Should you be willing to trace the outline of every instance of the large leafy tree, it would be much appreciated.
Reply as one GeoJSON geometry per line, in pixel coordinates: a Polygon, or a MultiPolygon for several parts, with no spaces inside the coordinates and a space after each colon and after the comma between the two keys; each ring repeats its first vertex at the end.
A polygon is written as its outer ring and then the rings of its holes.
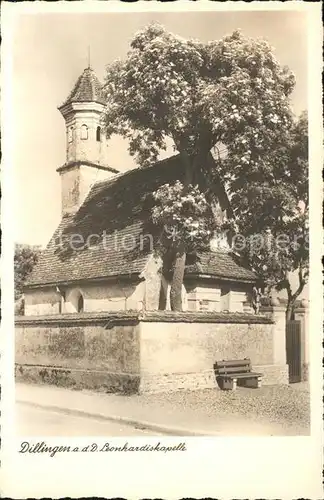
{"type": "MultiPolygon", "coordinates": [[[[224,179],[233,185],[248,182],[255,173],[269,174],[273,167],[268,157],[283,144],[291,123],[289,97],[294,85],[294,77],[287,68],[281,67],[267,41],[246,38],[238,30],[222,39],[204,43],[194,40],[187,40],[166,31],[162,26],[153,24],[136,34],[132,40],[130,50],[123,61],[118,61],[107,69],[105,88],[107,103],[105,115],[106,136],[116,133],[128,139],[130,153],[135,156],[140,166],[144,167],[158,158],[159,152],[167,147],[168,139],[173,141],[174,149],[178,151],[186,172],[183,184],[183,197],[196,184],[205,194],[208,202],[213,208],[213,172],[208,169],[207,155],[215,147],[217,152],[226,151],[227,161],[219,161],[219,167],[224,179]]],[[[183,279],[186,255],[186,247],[179,241],[174,257],[174,272],[171,287],[171,308],[181,309],[181,287],[183,279]]]]}
{"type": "Polygon", "coordinates": [[[284,144],[272,155],[273,167],[266,175],[255,175],[252,182],[242,185],[238,178],[231,199],[235,215],[236,228],[245,238],[237,238],[239,252],[245,256],[248,262],[263,278],[268,287],[269,292],[273,287],[279,290],[286,290],[287,296],[287,319],[291,319],[292,312],[296,301],[302,292],[308,280],[309,266],[309,248],[308,215],[309,202],[308,187],[308,127],[307,116],[305,111],[293,124],[284,144]]]}

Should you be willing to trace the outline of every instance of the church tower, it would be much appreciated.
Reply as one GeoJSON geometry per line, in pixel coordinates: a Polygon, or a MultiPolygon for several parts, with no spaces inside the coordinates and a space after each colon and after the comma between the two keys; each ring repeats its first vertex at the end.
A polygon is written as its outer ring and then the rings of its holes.
{"type": "Polygon", "coordinates": [[[102,116],[105,106],[102,90],[102,86],[92,69],[88,67],[82,73],[65,102],[58,108],[65,120],[66,132],[66,163],[57,169],[61,177],[62,207],[62,215],[75,212],[80,206],[94,183],[114,175],[118,171],[108,166],[108,144],[102,128],[102,116]]]}

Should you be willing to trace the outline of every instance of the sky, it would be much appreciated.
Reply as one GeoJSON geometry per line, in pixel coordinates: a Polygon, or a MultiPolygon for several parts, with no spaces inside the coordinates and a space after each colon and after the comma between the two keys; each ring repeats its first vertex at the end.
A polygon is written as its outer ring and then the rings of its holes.
{"type": "MultiPolygon", "coordinates": [[[[296,87],[292,96],[292,105],[296,114],[307,108],[307,43],[306,12],[277,11],[177,12],[170,13],[138,12],[125,13],[23,14],[17,18],[13,34],[12,117],[14,135],[13,154],[14,202],[14,241],[21,243],[46,245],[59,222],[61,214],[60,193],[60,176],[55,170],[65,162],[65,123],[57,107],[64,101],[81,73],[88,64],[88,45],[91,52],[91,65],[102,82],[106,66],[116,59],[125,57],[131,40],[137,30],[144,28],[150,21],[158,21],[171,31],[186,38],[195,38],[204,41],[218,39],[238,28],[247,36],[266,38],[274,48],[276,56],[281,64],[289,66],[296,76],[296,87]]],[[[136,166],[127,151],[127,144],[119,138],[112,138],[110,145],[110,166],[122,171],[136,166]]]]}

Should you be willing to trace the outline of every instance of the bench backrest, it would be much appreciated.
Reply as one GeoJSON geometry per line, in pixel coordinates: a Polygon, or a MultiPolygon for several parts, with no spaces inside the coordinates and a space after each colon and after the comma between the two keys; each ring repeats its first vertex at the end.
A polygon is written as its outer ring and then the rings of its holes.
{"type": "Polygon", "coordinates": [[[217,374],[221,375],[226,374],[245,373],[251,372],[251,363],[250,359],[246,358],[247,359],[239,360],[218,361],[214,364],[214,368],[217,374]]]}

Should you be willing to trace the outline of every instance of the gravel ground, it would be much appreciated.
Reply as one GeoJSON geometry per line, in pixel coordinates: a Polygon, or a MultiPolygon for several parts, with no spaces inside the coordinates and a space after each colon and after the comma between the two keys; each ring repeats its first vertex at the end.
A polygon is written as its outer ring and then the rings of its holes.
{"type": "Polygon", "coordinates": [[[187,429],[200,432],[228,436],[262,435],[277,436],[310,435],[310,399],[308,384],[300,383],[287,386],[264,386],[258,389],[253,389],[238,387],[236,391],[223,391],[217,388],[213,389],[194,391],[182,391],[165,393],[134,395],[127,395],[88,391],[79,391],[49,386],[42,386],[30,384],[17,384],[16,391],[20,394],[18,401],[40,402],[44,405],[57,406],[61,408],[81,409],[91,414],[118,415],[140,421],[151,422],[169,427],[187,429]]]}
{"type": "Polygon", "coordinates": [[[254,421],[279,424],[283,428],[302,434],[308,434],[310,423],[310,406],[309,387],[304,384],[295,384],[290,386],[264,386],[259,389],[252,389],[240,387],[235,391],[208,390],[198,391],[185,391],[153,395],[142,395],[138,397],[143,405],[148,406],[158,399],[160,406],[166,410],[171,406],[175,411],[180,410],[201,415],[202,419],[206,418],[238,417],[254,421]]]}

